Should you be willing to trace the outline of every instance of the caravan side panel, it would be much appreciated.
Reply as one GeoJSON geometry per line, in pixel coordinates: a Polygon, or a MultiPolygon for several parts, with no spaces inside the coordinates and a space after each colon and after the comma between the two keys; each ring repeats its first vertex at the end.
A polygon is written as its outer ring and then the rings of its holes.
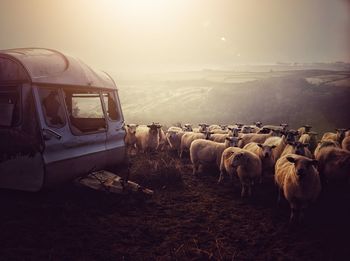
{"type": "Polygon", "coordinates": [[[41,151],[42,147],[41,140],[30,84],[0,84],[0,103],[5,104],[10,102],[14,103],[12,119],[7,125],[4,121],[0,127],[0,188],[15,189],[27,191],[37,191],[41,189],[44,181],[44,166],[41,151]]]}

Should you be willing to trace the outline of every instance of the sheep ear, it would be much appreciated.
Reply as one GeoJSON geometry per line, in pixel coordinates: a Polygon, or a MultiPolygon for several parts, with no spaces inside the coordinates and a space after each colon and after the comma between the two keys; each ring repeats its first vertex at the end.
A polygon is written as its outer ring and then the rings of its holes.
{"type": "Polygon", "coordinates": [[[304,142],[303,147],[308,147],[309,145],[309,143],[305,143],[304,142]]]}
{"type": "Polygon", "coordinates": [[[153,125],[148,125],[146,126],[150,128],[152,126],[153,125]]]}
{"type": "Polygon", "coordinates": [[[272,145],[271,148],[272,149],[276,148],[276,145],[272,145]]]}
{"type": "Polygon", "coordinates": [[[294,163],[296,162],[296,159],[290,156],[286,157],[286,158],[289,162],[294,163]]]}
{"type": "Polygon", "coordinates": [[[231,141],[230,137],[226,137],[225,140],[231,141]]]}
{"type": "Polygon", "coordinates": [[[334,130],[339,131],[339,129],[337,128],[334,130]]]}
{"type": "Polygon", "coordinates": [[[135,127],[138,127],[140,125],[136,124],[135,127]]]}
{"type": "Polygon", "coordinates": [[[125,126],[130,127],[130,125],[128,124],[125,126]]]}
{"type": "Polygon", "coordinates": [[[259,143],[256,145],[259,146],[261,149],[263,146],[263,145],[259,143]]]}

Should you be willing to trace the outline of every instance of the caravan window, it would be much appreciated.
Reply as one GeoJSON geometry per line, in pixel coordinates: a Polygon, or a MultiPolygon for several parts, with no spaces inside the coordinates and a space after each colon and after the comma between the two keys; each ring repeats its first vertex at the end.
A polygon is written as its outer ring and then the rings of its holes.
{"type": "Polygon", "coordinates": [[[115,121],[119,121],[120,119],[120,112],[116,98],[115,93],[111,91],[109,92],[104,92],[103,95],[106,111],[108,116],[110,120],[115,121]]]}
{"type": "Polygon", "coordinates": [[[55,128],[60,128],[64,126],[65,124],[65,117],[63,107],[61,103],[59,98],[59,94],[57,89],[43,88],[39,88],[39,94],[40,100],[44,114],[46,123],[49,126],[55,128]]]}
{"type": "Polygon", "coordinates": [[[99,92],[87,91],[77,91],[65,90],[65,100],[68,112],[73,133],[76,134],[82,134],[91,132],[102,131],[106,131],[106,122],[103,111],[101,99],[99,92]]]}
{"type": "Polygon", "coordinates": [[[0,87],[0,127],[10,127],[18,125],[20,122],[21,109],[20,92],[20,88],[18,87],[13,86],[5,87],[1,86],[3,87],[0,87]]]}

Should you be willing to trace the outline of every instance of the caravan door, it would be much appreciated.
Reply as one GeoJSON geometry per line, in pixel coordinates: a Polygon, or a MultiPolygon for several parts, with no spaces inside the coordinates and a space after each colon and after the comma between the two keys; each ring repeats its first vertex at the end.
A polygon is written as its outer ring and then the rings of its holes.
{"type": "Polygon", "coordinates": [[[60,88],[39,86],[34,88],[34,92],[45,145],[43,155],[45,166],[46,177],[44,187],[51,187],[55,185],[104,167],[106,162],[106,120],[103,113],[102,103],[99,93],[95,91],[77,90],[70,88],[60,88]]]}

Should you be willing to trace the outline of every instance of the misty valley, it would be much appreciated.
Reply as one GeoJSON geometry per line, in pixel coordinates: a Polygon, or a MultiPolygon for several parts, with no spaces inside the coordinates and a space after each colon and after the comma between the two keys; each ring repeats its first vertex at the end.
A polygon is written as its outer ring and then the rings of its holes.
{"type": "Polygon", "coordinates": [[[130,80],[124,80],[119,83],[120,96],[123,103],[123,112],[128,123],[140,123],[145,124],[153,122],[160,122],[168,127],[176,123],[207,123],[232,124],[236,122],[251,124],[256,121],[260,121],[266,124],[288,122],[294,129],[304,124],[309,124],[319,131],[332,130],[337,127],[348,127],[350,115],[348,107],[350,96],[350,71],[308,70],[290,68],[286,71],[244,72],[206,70],[194,72],[185,72],[148,75],[142,79],[130,80]]]}

